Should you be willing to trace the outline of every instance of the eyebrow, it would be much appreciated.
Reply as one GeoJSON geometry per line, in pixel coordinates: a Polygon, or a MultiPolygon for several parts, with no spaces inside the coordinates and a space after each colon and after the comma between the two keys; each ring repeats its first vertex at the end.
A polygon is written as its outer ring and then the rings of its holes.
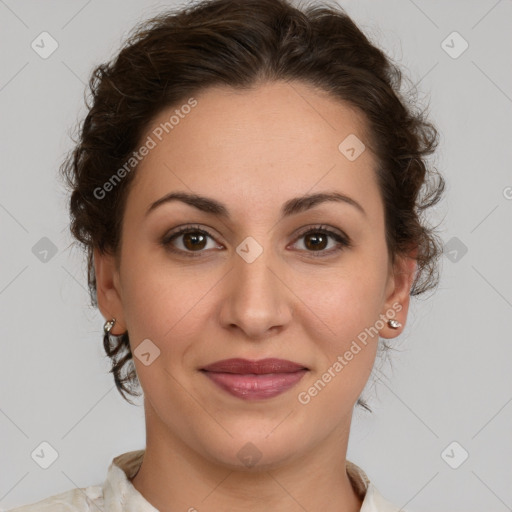
{"type": "MultiPolygon", "coordinates": [[[[359,203],[347,195],[336,192],[325,192],[300,196],[291,199],[285,202],[281,209],[281,218],[287,217],[310,209],[325,202],[339,202],[348,204],[354,207],[365,217],[367,213],[359,203]]],[[[174,201],[180,201],[206,213],[215,215],[228,220],[231,218],[227,207],[217,200],[200,195],[183,192],[171,192],[152,203],[146,211],[145,216],[162,205],[174,201]]]]}

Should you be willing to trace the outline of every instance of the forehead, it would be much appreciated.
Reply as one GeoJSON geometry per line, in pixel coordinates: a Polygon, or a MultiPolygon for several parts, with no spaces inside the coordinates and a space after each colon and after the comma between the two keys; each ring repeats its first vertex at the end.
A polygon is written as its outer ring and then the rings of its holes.
{"type": "Polygon", "coordinates": [[[335,188],[344,193],[367,197],[369,202],[377,192],[374,169],[375,161],[369,150],[362,150],[366,136],[366,126],[364,116],[348,104],[335,99],[302,83],[271,82],[246,90],[237,90],[227,87],[212,87],[161,111],[153,120],[142,140],[153,139],[154,145],[138,166],[132,189],[138,191],[134,199],[140,209],[173,189],[210,195],[221,194],[224,202],[243,197],[246,204],[260,205],[270,204],[274,198],[281,205],[285,196],[293,197],[310,192],[315,188],[335,188]],[[347,144],[362,152],[355,159],[347,157],[347,144]]]}

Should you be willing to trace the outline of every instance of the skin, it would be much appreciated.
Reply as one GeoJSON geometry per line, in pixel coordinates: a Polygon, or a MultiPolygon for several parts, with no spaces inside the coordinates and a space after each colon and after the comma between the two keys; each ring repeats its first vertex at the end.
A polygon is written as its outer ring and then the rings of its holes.
{"type": "MultiPolygon", "coordinates": [[[[163,511],[196,510],[221,512],[246,509],[249,502],[251,511],[359,511],[361,504],[346,474],[346,454],[353,408],[371,373],[378,345],[377,335],[307,404],[298,402],[298,394],[309,389],[362,332],[398,303],[402,309],[394,317],[405,326],[416,262],[413,258],[399,258],[392,268],[385,241],[384,208],[375,175],[375,160],[369,149],[350,162],[337,148],[350,133],[365,141],[365,120],[359,112],[303,83],[270,82],[242,92],[225,87],[210,88],[194,96],[199,103],[141,162],[128,196],[124,214],[119,268],[112,254],[94,253],[99,307],[105,319],[117,318],[113,333],[129,332],[132,352],[146,338],[159,348],[160,354],[148,367],[134,356],[136,370],[143,389],[147,435],[145,458],[132,484],[153,506],[163,511]],[[276,357],[304,364],[309,370],[296,386],[275,398],[249,401],[234,397],[214,385],[199,369],[212,362],[233,357],[252,359],[276,357]],[[280,208],[288,199],[310,193],[334,191],[350,196],[365,209],[365,216],[349,204],[330,201],[280,220],[280,208]],[[179,191],[209,196],[225,204],[232,219],[223,219],[176,200],[165,204],[144,216],[150,204],[170,192],[179,191]],[[318,250],[299,232],[324,224],[347,235],[353,245],[317,258],[318,250]],[[212,234],[196,248],[183,234],[172,242],[177,250],[203,252],[197,257],[175,254],[161,244],[162,238],[178,227],[195,223],[212,234]],[[264,248],[262,254],[249,264],[235,250],[250,235],[264,248]],[[250,441],[262,456],[255,466],[247,467],[236,454],[250,441]]],[[[379,337],[394,338],[403,330],[380,324],[379,337]]],[[[176,106],[164,109],[155,119],[152,128],[169,119],[176,106]]],[[[340,245],[330,237],[320,246],[324,254],[340,245]]]]}

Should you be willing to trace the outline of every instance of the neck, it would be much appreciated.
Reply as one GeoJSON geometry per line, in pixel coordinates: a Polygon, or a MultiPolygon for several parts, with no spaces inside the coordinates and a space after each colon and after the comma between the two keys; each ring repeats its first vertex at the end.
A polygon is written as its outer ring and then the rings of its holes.
{"type": "Polygon", "coordinates": [[[174,436],[157,421],[147,421],[150,411],[146,408],[146,449],[142,464],[132,483],[145,499],[161,512],[194,511],[208,511],[223,512],[246,509],[249,503],[252,512],[267,512],[274,509],[283,512],[316,512],[359,512],[362,503],[352,486],[346,470],[346,452],[350,425],[333,434],[331,438],[315,448],[314,453],[305,453],[299,458],[262,467],[257,466],[242,469],[229,467],[208,459],[174,436]]]}

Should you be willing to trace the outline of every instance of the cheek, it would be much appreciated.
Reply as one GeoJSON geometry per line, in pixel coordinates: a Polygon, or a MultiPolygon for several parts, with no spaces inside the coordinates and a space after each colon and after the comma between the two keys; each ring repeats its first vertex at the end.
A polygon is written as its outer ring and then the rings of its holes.
{"type": "Polygon", "coordinates": [[[378,331],[375,327],[380,311],[379,294],[370,283],[360,280],[342,280],[338,283],[332,281],[327,295],[316,287],[310,287],[309,299],[315,306],[315,312],[303,307],[302,314],[310,318],[304,322],[307,330],[307,337],[315,343],[317,355],[311,377],[297,389],[297,401],[312,415],[325,416],[326,409],[332,412],[325,419],[326,426],[335,424],[348,415],[366,385],[374,364],[379,340],[378,331]]]}
{"type": "Polygon", "coordinates": [[[159,349],[163,355],[168,354],[172,355],[178,352],[186,350],[186,342],[193,337],[195,329],[201,329],[201,319],[205,314],[204,310],[209,295],[219,280],[219,276],[207,271],[199,272],[191,266],[178,267],[158,258],[144,264],[142,256],[134,252],[131,257],[131,261],[127,261],[126,272],[123,278],[123,308],[133,350],[144,339],[149,338],[159,349]]]}
{"type": "Polygon", "coordinates": [[[366,257],[358,252],[345,260],[342,265],[328,270],[322,269],[295,275],[293,281],[293,290],[297,296],[310,310],[310,316],[317,316],[323,326],[322,332],[328,333],[337,340],[346,340],[348,333],[352,335],[374,323],[378,318],[382,308],[385,280],[385,266],[386,262],[366,257]]]}
{"type": "Polygon", "coordinates": [[[153,265],[149,267],[136,266],[127,278],[124,289],[127,298],[124,309],[136,371],[142,387],[148,398],[156,403],[165,403],[170,396],[184,398],[178,400],[183,408],[192,407],[183,396],[183,389],[180,383],[186,380],[185,370],[190,365],[187,356],[193,349],[193,340],[198,338],[200,331],[204,331],[201,321],[205,314],[203,298],[214,285],[216,281],[206,275],[200,279],[185,275],[173,268],[153,265]],[[149,365],[138,355],[143,352],[149,352],[149,365]]]}
{"type": "Polygon", "coordinates": [[[341,362],[343,368],[334,368],[337,373],[343,370],[343,374],[354,384],[367,374],[366,369],[370,369],[373,364],[379,339],[379,325],[375,325],[379,318],[380,304],[375,298],[378,294],[370,288],[365,288],[359,284],[353,290],[347,288],[334,297],[329,310],[330,316],[327,320],[332,332],[330,336],[323,341],[324,353],[328,355],[327,367],[331,367],[336,362],[341,362]]]}
{"type": "Polygon", "coordinates": [[[303,277],[296,280],[294,290],[301,299],[301,305],[297,311],[297,318],[303,317],[302,328],[307,332],[306,337],[314,341],[318,349],[318,357],[315,371],[325,383],[329,382],[330,393],[326,393],[325,399],[331,394],[357,397],[362,390],[372,369],[379,341],[378,331],[383,328],[379,316],[381,312],[384,282],[380,262],[375,261],[371,262],[361,257],[358,262],[339,269],[329,275],[303,277]]]}

